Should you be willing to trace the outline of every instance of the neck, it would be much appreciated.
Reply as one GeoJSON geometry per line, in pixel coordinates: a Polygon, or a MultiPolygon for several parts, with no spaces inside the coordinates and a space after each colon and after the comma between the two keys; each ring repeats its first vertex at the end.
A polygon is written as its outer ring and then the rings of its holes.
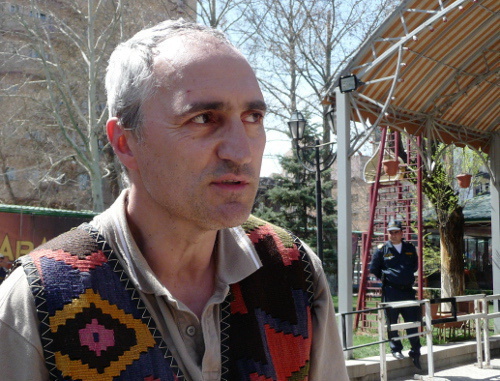
{"type": "Polygon", "coordinates": [[[129,195],[127,207],[127,219],[133,236],[142,254],[159,280],[169,291],[176,298],[182,302],[196,314],[199,318],[206,303],[213,293],[215,281],[215,249],[217,231],[204,231],[183,221],[178,220],[156,208],[146,208],[143,202],[139,202],[129,195]]]}

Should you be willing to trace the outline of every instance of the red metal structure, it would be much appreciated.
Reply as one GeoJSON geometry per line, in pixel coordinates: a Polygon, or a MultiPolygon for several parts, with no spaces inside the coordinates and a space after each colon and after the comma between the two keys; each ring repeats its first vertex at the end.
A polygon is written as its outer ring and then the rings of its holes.
{"type": "MultiPolygon", "coordinates": [[[[358,295],[357,310],[366,310],[366,300],[374,296],[380,296],[380,285],[370,279],[368,267],[371,260],[371,255],[378,245],[383,243],[388,239],[385,229],[390,220],[401,220],[406,227],[405,240],[411,242],[416,246],[419,257],[418,292],[418,297],[423,298],[422,254],[423,250],[422,229],[422,192],[421,179],[422,175],[420,155],[418,153],[420,138],[413,139],[407,136],[403,136],[397,131],[390,131],[387,127],[382,129],[381,139],[378,151],[367,164],[365,168],[365,180],[371,184],[369,228],[367,233],[363,235],[361,258],[361,270],[358,295]],[[399,172],[392,176],[387,175],[382,168],[383,161],[390,159],[399,161],[399,172]]],[[[366,313],[356,314],[355,328],[359,327],[360,321],[363,328],[369,327],[366,313]]]]}

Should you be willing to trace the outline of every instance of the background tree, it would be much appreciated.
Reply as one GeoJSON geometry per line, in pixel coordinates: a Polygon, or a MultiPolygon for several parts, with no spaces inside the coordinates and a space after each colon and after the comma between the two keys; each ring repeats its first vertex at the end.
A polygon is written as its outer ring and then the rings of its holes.
{"type": "Polygon", "coordinates": [[[452,145],[446,145],[432,141],[424,140],[424,148],[421,152],[426,162],[422,182],[422,189],[424,194],[433,207],[436,218],[436,223],[440,238],[440,246],[441,296],[445,298],[465,294],[464,265],[464,256],[465,252],[464,235],[465,220],[463,210],[468,198],[466,194],[470,188],[460,190],[454,177],[464,171],[471,173],[477,173],[482,165],[486,164],[487,157],[479,152],[475,152],[467,148],[458,148],[452,145]]]}
{"type": "Polygon", "coordinates": [[[399,0],[380,0],[369,2],[358,0],[251,0],[247,1],[235,0],[198,0],[198,21],[225,30],[232,41],[246,53],[256,71],[268,104],[271,117],[267,119],[266,129],[281,132],[288,138],[285,122],[294,110],[310,110],[312,119],[324,124],[322,141],[330,141],[330,131],[324,117],[329,108],[329,101],[325,96],[339,70],[365,39],[399,0]]]}
{"type": "Polygon", "coordinates": [[[284,122],[294,110],[309,110],[312,119],[324,124],[322,141],[330,141],[329,133],[324,116],[329,106],[325,96],[328,89],[332,87],[333,80],[344,64],[382,19],[389,12],[394,1],[384,0],[369,2],[358,0],[303,0],[273,1],[254,0],[255,5],[246,14],[246,23],[250,25],[244,47],[251,57],[270,106],[270,112],[275,115],[277,124],[267,126],[288,134],[284,122]]]}
{"type": "Polygon", "coordinates": [[[465,220],[463,214],[463,207],[459,201],[458,193],[453,188],[451,180],[446,172],[444,164],[437,162],[430,174],[424,177],[423,183],[423,192],[426,196],[433,206],[437,217],[437,224],[440,237],[441,267],[441,297],[449,297],[459,295],[463,295],[465,290],[464,275],[464,237],[464,226],[465,220]]]}
{"type": "Polygon", "coordinates": [[[3,2],[0,8],[2,40],[0,50],[4,63],[0,77],[2,114],[7,116],[2,122],[1,128],[7,130],[15,125],[21,134],[36,139],[29,144],[39,145],[34,158],[29,151],[7,155],[3,151],[3,158],[10,161],[6,165],[20,173],[25,172],[38,160],[38,172],[30,171],[30,177],[18,182],[17,188],[13,187],[10,201],[17,202],[24,198],[40,205],[103,211],[106,197],[108,204],[118,192],[114,161],[104,135],[104,125],[107,118],[106,101],[103,82],[109,54],[119,41],[130,36],[146,25],[177,16],[191,17],[191,12],[177,3],[175,8],[170,1],[144,1],[66,0],[55,2],[40,0],[3,2]],[[39,190],[38,201],[34,192],[27,193],[26,189],[39,190]],[[11,105],[23,105],[23,109],[11,105]]]}
{"type": "MultiPolygon", "coordinates": [[[[241,24],[245,14],[254,4],[252,0],[198,0],[196,4],[195,9],[191,8],[197,15],[197,21],[228,33],[230,37],[235,37],[237,32],[241,29],[241,24]]],[[[237,45],[241,45],[241,43],[236,42],[237,45]]]]}
{"type": "MultiPolygon", "coordinates": [[[[121,3],[97,2],[90,0],[85,3],[69,2],[57,5],[46,2],[34,1],[20,5],[16,12],[10,14],[8,33],[11,41],[16,41],[19,49],[14,52],[13,57],[23,60],[26,77],[21,84],[31,101],[29,121],[37,117],[39,123],[26,126],[28,131],[37,132],[45,148],[42,152],[46,158],[45,172],[40,174],[39,185],[48,182],[56,183],[61,186],[71,175],[66,167],[79,164],[88,176],[91,192],[92,207],[96,212],[104,209],[102,174],[100,152],[103,146],[102,142],[103,128],[106,116],[105,100],[102,81],[106,60],[105,54],[107,45],[112,41],[118,26],[121,3]],[[33,97],[41,86],[44,97],[40,99],[33,97]],[[45,130],[45,136],[40,136],[40,130],[45,130]],[[31,70],[25,70],[30,66],[31,70]]],[[[15,98],[19,94],[12,94],[10,98],[15,98]]]]}

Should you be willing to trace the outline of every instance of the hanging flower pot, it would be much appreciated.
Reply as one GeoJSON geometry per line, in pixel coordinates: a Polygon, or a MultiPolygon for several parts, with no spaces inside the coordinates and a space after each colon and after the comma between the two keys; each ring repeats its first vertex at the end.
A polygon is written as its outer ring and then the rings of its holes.
{"type": "Polygon", "coordinates": [[[467,188],[470,186],[472,174],[460,174],[456,176],[459,186],[462,188],[467,188]]]}
{"type": "Polygon", "coordinates": [[[384,168],[384,172],[389,176],[394,176],[398,173],[399,167],[399,161],[391,159],[392,160],[384,160],[382,163],[384,168]]]}

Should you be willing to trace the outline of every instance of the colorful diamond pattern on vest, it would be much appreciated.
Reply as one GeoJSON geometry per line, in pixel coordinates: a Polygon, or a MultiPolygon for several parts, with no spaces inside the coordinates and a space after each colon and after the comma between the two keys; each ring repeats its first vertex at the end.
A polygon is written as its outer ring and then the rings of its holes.
{"type": "MultiPolygon", "coordinates": [[[[99,324],[98,320],[94,318],[91,324],[87,324],[84,328],[79,330],[80,343],[83,345],[88,347],[91,351],[95,352],[96,356],[100,357],[103,351],[106,351],[108,347],[115,347],[114,329],[107,329],[106,326],[99,324]]],[[[94,304],[91,306],[95,308],[94,304]]]]}
{"type": "Polygon", "coordinates": [[[117,376],[129,365],[140,357],[141,353],[146,351],[155,345],[155,341],[149,333],[147,326],[140,320],[133,317],[102,298],[91,289],[88,289],[80,298],[67,305],[50,318],[50,325],[54,340],[55,347],[59,349],[55,354],[56,362],[65,377],[70,377],[86,375],[85,379],[91,379],[99,376],[103,376],[111,378],[117,376]]]}

